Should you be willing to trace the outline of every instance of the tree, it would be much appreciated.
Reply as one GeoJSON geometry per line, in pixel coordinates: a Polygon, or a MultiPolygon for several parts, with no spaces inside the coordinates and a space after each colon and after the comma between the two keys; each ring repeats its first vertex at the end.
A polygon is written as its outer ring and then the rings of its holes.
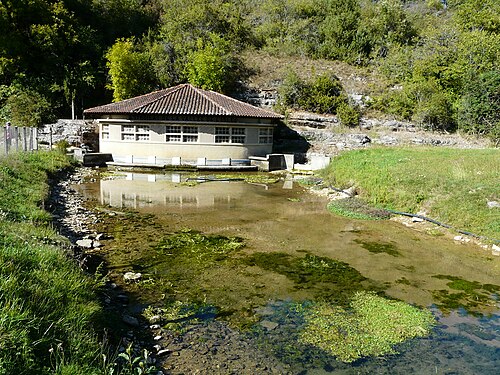
{"type": "Polygon", "coordinates": [[[29,90],[17,89],[14,93],[9,96],[6,102],[4,110],[6,115],[6,119],[10,121],[13,126],[34,127],[40,127],[43,123],[53,121],[54,119],[51,112],[51,104],[44,96],[37,92],[29,90]]]}
{"type": "Polygon", "coordinates": [[[198,39],[197,45],[197,49],[188,54],[187,58],[186,71],[188,82],[198,87],[209,90],[213,90],[219,92],[223,92],[231,85],[231,71],[233,67],[233,62],[230,49],[230,44],[219,36],[211,32],[209,41],[204,43],[202,39],[198,39]]]}
{"type": "Polygon", "coordinates": [[[155,79],[151,66],[148,54],[142,51],[138,51],[134,43],[134,39],[119,39],[108,51],[106,55],[109,74],[111,81],[107,87],[113,91],[113,101],[119,101],[149,92],[154,88],[155,79]]]}
{"type": "Polygon", "coordinates": [[[472,77],[465,86],[465,93],[462,97],[459,103],[458,118],[458,128],[472,134],[489,136],[497,145],[500,143],[500,71],[497,70],[484,73],[475,77],[472,77]]]}

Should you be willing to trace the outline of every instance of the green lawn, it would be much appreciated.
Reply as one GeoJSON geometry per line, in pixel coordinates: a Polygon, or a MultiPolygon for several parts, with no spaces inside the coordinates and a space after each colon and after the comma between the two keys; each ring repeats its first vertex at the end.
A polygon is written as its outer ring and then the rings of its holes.
{"type": "Polygon", "coordinates": [[[451,225],[458,229],[466,230],[488,238],[500,239],[500,208],[488,208],[487,201],[500,201],[500,150],[494,149],[471,150],[467,149],[432,148],[373,148],[347,152],[335,158],[323,172],[325,180],[335,186],[344,188],[354,185],[358,187],[361,198],[373,206],[414,213],[424,209],[427,216],[451,225]]]}

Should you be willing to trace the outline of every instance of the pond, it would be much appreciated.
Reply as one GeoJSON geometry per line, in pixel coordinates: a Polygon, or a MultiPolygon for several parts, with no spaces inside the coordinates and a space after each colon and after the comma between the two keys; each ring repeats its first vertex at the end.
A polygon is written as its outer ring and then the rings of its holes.
{"type": "Polygon", "coordinates": [[[110,277],[131,293],[146,318],[163,314],[163,337],[176,353],[163,360],[170,373],[236,373],[366,374],[379,373],[496,374],[500,363],[500,314],[498,296],[500,280],[499,259],[472,244],[456,244],[448,238],[416,231],[392,221],[364,221],[335,216],[326,210],[327,199],[311,193],[288,177],[273,183],[274,177],[251,174],[251,181],[240,181],[241,175],[209,175],[207,180],[196,181],[196,175],[179,173],[151,174],[116,172],[111,176],[78,187],[82,194],[95,200],[97,208],[108,214],[99,228],[112,236],[100,251],[110,270],[110,277]],[[299,333],[310,328],[301,311],[312,304],[325,303],[346,308],[355,294],[365,291],[427,309],[432,312],[437,322],[429,336],[407,340],[385,355],[340,361],[342,354],[311,343],[299,333]],[[122,275],[129,270],[143,275],[139,283],[124,283],[122,275]],[[242,337],[235,345],[234,334],[242,337]],[[218,364],[211,363],[211,358],[218,358],[218,364]],[[214,345],[216,340],[222,341],[225,345],[214,345]],[[219,178],[225,181],[208,181],[219,178]]]}

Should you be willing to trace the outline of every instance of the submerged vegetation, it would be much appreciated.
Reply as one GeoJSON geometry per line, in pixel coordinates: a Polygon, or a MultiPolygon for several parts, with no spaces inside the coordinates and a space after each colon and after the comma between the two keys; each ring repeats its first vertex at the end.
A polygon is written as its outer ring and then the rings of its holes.
{"type": "Polygon", "coordinates": [[[208,236],[192,230],[187,229],[164,238],[156,245],[156,249],[161,250],[163,254],[171,256],[172,259],[181,258],[185,261],[196,264],[203,267],[206,267],[215,262],[226,259],[230,253],[244,247],[243,239],[236,237],[230,238],[218,235],[208,236]]]}
{"type": "Polygon", "coordinates": [[[500,178],[500,166],[498,162],[500,151],[495,149],[473,150],[465,150],[442,148],[375,148],[367,150],[358,150],[345,153],[335,158],[324,172],[325,180],[335,186],[343,188],[355,185],[360,193],[360,198],[375,207],[415,213],[421,210],[425,211],[427,216],[457,228],[494,239],[500,239],[500,211],[496,208],[490,208],[486,202],[499,200],[498,182],[500,178]]]}
{"type": "Polygon", "coordinates": [[[447,275],[435,275],[434,277],[438,279],[449,280],[447,286],[452,290],[446,290],[444,289],[432,291],[433,297],[438,301],[437,306],[444,311],[449,311],[458,308],[463,308],[469,312],[474,313],[474,309],[478,306],[485,305],[494,305],[494,301],[499,299],[500,286],[492,284],[482,284],[476,281],[469,281],[455,276],[447,275]]]}

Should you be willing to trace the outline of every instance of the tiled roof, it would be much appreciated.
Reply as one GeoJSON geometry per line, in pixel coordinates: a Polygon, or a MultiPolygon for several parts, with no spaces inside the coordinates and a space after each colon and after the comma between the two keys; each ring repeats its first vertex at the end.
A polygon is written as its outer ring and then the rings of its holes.
{"type": "Polygon", "coordinates": [[[251,105],[212,91],[203,90],[195,87],[189,84],[182,84],[177,86],[162,90],[114,103],[88,109],[83,112],[90,116],[110,114],[133,114],[156,115],[197,115],[230,116],[261,118],[273,118],[278,119],[283,117],[275,113],[261,109],[251,105]]]}

